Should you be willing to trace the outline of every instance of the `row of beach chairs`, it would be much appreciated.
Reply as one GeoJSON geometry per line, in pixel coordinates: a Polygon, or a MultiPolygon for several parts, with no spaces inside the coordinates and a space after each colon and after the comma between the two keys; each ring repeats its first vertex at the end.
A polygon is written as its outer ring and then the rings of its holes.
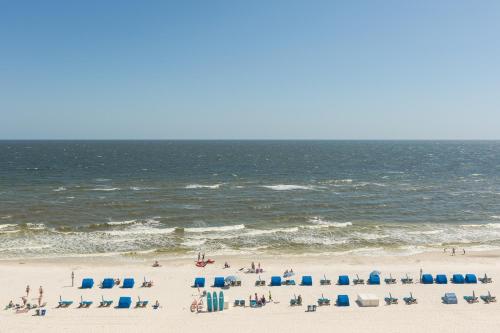
{"type": "MultiPolygon", "coordinates": [[[[116,308],[130,308],[132,304],[132,298],[127,296],[120,297],[116,308]]],[[[70,307],[74,302],[69,300],[63,300],[61,296],[57,308],[66,308],[70,307]]],[[[93,303],[93,301],[85,300],[81,296],[78,308],[89,308],[93,303]]],[[[139,296],[135,304],[135,308],[145,308],[150,302],[146,300],[142,300],[139,296]]],[[[109,308],[113,304],[113,300],[106,300],[102,297],[100,302],[99,307],[104,308],[109,308]]],[[[159,308],[156,303],[153,307],[155,309],[159,308]]]]}
{"type": "MultiPolygon", "coordinates": [[[[100,284],[100,289],[110,289],[115,286],[119,285],[120,280],[112,278],[105,278],[100,284]]],[[[80,289],[92,289],[94,285],[94,278],[84,278],[81,285],[80,289]]],[[[125,278],[122,283],[121,288],[128,289],[134,288],[135,282],[134,278],[125,278]]],[[[144,278],[142,285],[142,287],[153,287],[153,282],[144,278]]]]}

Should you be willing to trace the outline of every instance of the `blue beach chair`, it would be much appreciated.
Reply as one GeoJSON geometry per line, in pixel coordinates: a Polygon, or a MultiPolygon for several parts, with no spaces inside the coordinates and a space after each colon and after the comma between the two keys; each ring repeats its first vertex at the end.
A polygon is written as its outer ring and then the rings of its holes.
{"type": "Polygon", "coordinates": [[[452,282],[455,284],[464,284],[465,282],[464,276],[461,274],[453,274],[452,278],[452,282]]]}
{"type": "Polygon", "coordinates": [[[338,295],[336,305],[339,306],[349,306],[350,304],[348,295],[338,295]]]}
{"type": "Polygon", "coordinates": [[[225,287],[225,281],[224,277],[215,277],[214,281],[214,285],[212,286],[216,287],[221,288],[225,287]]]}
{"type": "Polygon", "coordinates": [[[346,275],[341,275],[338,277],[338,281],[337,284],[340,285],[348,285],[350,284],[349,277],[346,275]]]}
{"type": "Polygon", "coordinates": [[[368,280],[368,284],[371,285],[380,285],[380,275],[378,274],[371,273],[368,280]]]}
{"type": "Polygon", "coordinates": [[[125,278],[123,281],[122,289],[123,288],[130,289],[134,287],[135,282],[133,278],[125,278]]]}
{"type": "Polygon", "coordinates": [[[198,288],[204,288],[205,286],[205,278],[201,277],[196,277],[198,278],[195,278],[193,287],[198,288]]]}
{"type": "Polygon", "coordinates": [[[470,284],[476,284],[477,282],[477,278],[475,274],[466,274],[465,277],[465,283],[470,284]]]}
{"type": "Polygon", "coordinates": [[[104,289],[110,289],[114,287],[115,283],[115,282],[113,278],[106,278],[102,281],[101,286],[101,288],[104,289]]]}
{"type": "Polygon", "coordinates": [[[70,306],[72,303],[73,305],[73,301],[68,301],[62,300],[62,298],[60,295],[60,301],[58,303],[58,307],[61,308],[66,308],[70,306]]]}
{"type": "Polygon", "coordinates": [[[90,289],[92,288],[94,284],[94,280],[91,278],[85,278],[82,280],[81,289],[90,289]]]}
{"type": "Polygon", "coordinates": [[[271,276],[271,281],[270,286],[280,286],[282,285],[281,278],[280,276],[273,276],[272,278],[271,276]]]}
{"type": "Polygon", "coordinates": [[[131,297],[127,297],[123,296],[119,298],[119,300],[117,308],[130,308],[132,301],[131,297]]]}
{"type": "Polygon", "coordinates": [[[436,274],[435,283],[438,284],[447,284],[447,276],[443,274],[438,274],[437,276],[436,274]]]}
{"type": "Polygon", "coordinates": [[[304,286],[312,286],[313,283],[312,278],[311,276],[302,276],[302,278],[301,285],[304,286]]]}
{"type": "Polygon", "coordinates": [[[434,280],[431,274],[423,274],[421,279],[421,283],[424,284],[433,284],[434,282],[434,280]]]}
{"type": "Polygon", "coordinates": [[[442,297],[442,299],[443,303],[448,304],[457,304],[458,302],[458,300],[455,293],[445,293],[444,297],[442,297]]]}

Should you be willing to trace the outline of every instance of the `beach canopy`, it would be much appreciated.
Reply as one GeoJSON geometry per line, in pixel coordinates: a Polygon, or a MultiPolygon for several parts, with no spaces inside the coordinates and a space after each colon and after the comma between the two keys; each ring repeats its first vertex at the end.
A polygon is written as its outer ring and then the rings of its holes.
{"type": "Polygon", "coordinates": [[[306,286],[312,286],[313,282],[312,280],[312,276],[302,276],[302,280],[301,285],[306,286]]]}
{"type": "Polygon", "coordinates": [[[135,283],[134,279],[132,278],[125,278],[123,281],[122,289],[123,288],[133,288],[135,283]]]}
{"type": "Polygon", "coordinates": [[[279,276],[275,276],[271,277],[271,286],[281,286],[281,277],[279,276]]]}
{"type": "Polygon", "coordinates": [[[338,295],[337,298],[337,306],[350,306],[349,299],[348,295],[338,295]]]}
{"type": "Polygon", "coordinates": [[[373,271],[370,275],[368,280],[368,284],[373,285],[379,285],[380,283],[380,273],[377,271],[373,271]]]}
{"type": "Polygon", "coordinates": [[[434,281],[432,275],[430,274],[423,274],[422,276],[421,283],[424,284],[433,284],[434,281]]]}
{"type": "Polygon", "coordinates": [[[231,276],[227,276],[225,279],[225,282],[228,283],[236,282],[239,279],[236,276],[232,275],[231,276]]]}
{"type": "Polygon", "coordinates": [[[348,285],[350,284],[349,277],[346,275],[340,275],[338,278],[338,285],[348,285]]]}
{"type": "Polygon", "coordinates": [[[455,284],[464,284],[465,282],[464,276],[461,274],[454,274],[452,278],[452,282],[455,284]]]}
{"type": "Polygon", "coordinates": [[[118,306],[116,307],[121,308],[130,308],[132,301],[131,297],[120,297],[119,299],[118,306]]]}
{"type": "Polygon", "coordinates": [[[224,277],[215,277],[214,282],[214,287],[221,287],[219,288],[225,287],[225,281],[224,277]]]}
{"type": "Polygon", "coordinates": [[[362,307],[374,307],[379,306],[379,299],[376,295],[372,294],[358,294],[357,301],[358,305],[362,307]]]}
{"type": "Polygon", "coordinates": [[[435,280],[436,284],[447,284],[447,276],[443,274],[439,274],[435,276],[437,277],[436,278],[435,280]]]}
{"type": "Polygon", "coordinates": [[[445,293],[444,297],[443,298],[443,302],[446,304],[457,304],[458,302],[458,300],[455,293],[445,293]]]}
{"type": "Polygon", "coordinates": [[[82,281],[81,289],[90,289],[92,288],[94,284],[94,280],[91,278],[84,278],[82,281]]]}
{"type": "Polygon", "coordinates": [[[465,277],[465,283],[469,283],[467,284],[473,283],[477,283],[477,278],[475,274],[466,274],[465,277]]]}
{"type": "Polygon", "coordinates": [[[205,287],[205,278],[203,277],[196,277],[194,281],[194,285],[192,286],[201,288],[205,287]]]}
{"type": "Polygon", "coordinates": [[[101,287],[104,289],[112,289],[115,284],[115,282],[113,278],[105,278],[102,282],[101,287]]]}

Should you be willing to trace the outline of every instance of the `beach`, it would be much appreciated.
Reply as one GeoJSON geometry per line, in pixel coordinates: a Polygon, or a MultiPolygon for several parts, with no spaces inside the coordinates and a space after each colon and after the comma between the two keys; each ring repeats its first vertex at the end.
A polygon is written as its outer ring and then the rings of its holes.
{"type": "Polygon", "coordinates": [[[193,260],[168,256],[156,258],[149,256],[122,256],[11,260],[0,261],[0,292],[2,305],[9,302],[20,303],[27,284],[31,289],[27,302],[36,303],[39,286],[43,286],[47,312],[45,316],[33,316],[35,312],[17,313],[11,309],[0,312],[1,332],[22,331],[49,332],[136,332],[170,331],[177,332],[197,331],[220,332],[303,332],[307,330],[354,332],[364,331],[377,332],[418,332],[427,331],[454,332],[474,332],[495,331],[500,323],[499,304],[467,303],[463,298],[474,290],[477,297],[490,291],[493,296],[500,292],[496,278],[500,276],[499,251],[470,252],[456,255],[436,251],[427,253],[407,256],[359,256],[349,255],[325,256],[215,256],[215,263],[202,268],[196,267],[193,260]],[[225,301],[229,303],[228,309],[220,312],[191,313],[190,303],[199,296],[197,288],[192,288],[194,277],[206,277],[208,291],[217,291],[221,288],[211,288],[215,276],[235,275],[241,278],[242,286],[224,289],[225,301]],[[473,273],[480,277],[487,273],[494,281],[490,284],[467,284],[425,285],[418,283],[403,286],[400,279],[407,274],[418,282],[420,269],[434,276],[438,274],[473,273]],[[268,284],[271,276],[282,275],[285,270],[294,269],[297,286],[254,287],[258,274],[244,273],[240,269],[250,267],[252,261],[261,263],[264,271],[260,276],[268,284]],[[122,278],[133,277],[137,285],[132,289],[113,288],[105,291],[97,286],[106,277],[122,278]],[[145,309],[114,309],[120,296],[131,296],[134,305],[137,297],[150,302],[145,309]],[[376,294],[381,301],[378,307],[360,307],[355,302],[358,293],[376,294]],[[366,280],[373,269],[381,272],[381,285],[351,285],[356,275],[366,280]],[[247,298],[255,293],[267,297],[270,290],[273,301],[260,308],[249,308],[247,298]],[[307,305],[314,304],[322,296],[332,299],[332,305],[319,307],[312,313],[305,312],[307,305]],[[441,298],[445,292],[455,292],[459,302],[455,305],[442,304],[441,298]],[[350,307],[338,307],[334,305],[337,294],[347,294],[350,299],[350,307]],[[92,277],[95,281],[93,289],[79,289],[82,278],[92,277]],[[350,276],[350,286],[339,286],[335,284],[339,275],[350,276]],[[312,275],[314,286],[299,286],[302,275],[312,275]],[[60,297],[74,302],[68,309],[56,308],[60,297]],[[303,306],[289,306],[290,299],[299,294],[303,297],[303,306]],[[102,296],[115,302],[111,308],[98,308],[102,296]],[[387,306],[383,300],[390,293],[399,300],[399,304],[387,306]],[[78,309],[80,297],[95,302],[87,309],[78,309]],[[419,304],[407,305],[402,301],[411,291],[419,304]],[[234,299],[245,299],[246,308],[233,307],[234,299]],[[382,280],[390,275],[398,280],[395,285],[387,285],[382,280]],[[318,281],[325,276],[332,281],[332,285],[322,287],[318,281]],[[152,288],[140,287],[144,278],[155,282],[152,288]],[[154,311],[151,306],[157,299],[162,307],[154,311]],[[158,259],[162,267],[152,267],[153,259],[158,259]],[[75,273],[75,285],[71,288],[71,272],[75,273]],[[222,268],[226,261],[230,264],[231,268],[222,268]]]}

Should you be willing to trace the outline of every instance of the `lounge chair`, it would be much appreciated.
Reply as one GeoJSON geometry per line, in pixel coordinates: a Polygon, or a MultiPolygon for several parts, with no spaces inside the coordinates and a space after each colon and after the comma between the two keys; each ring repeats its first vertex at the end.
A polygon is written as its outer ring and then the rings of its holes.
{"type": "Polygon", "coordinates": [[[144,287],[149,288],[153,286],[153,281],[151,280],[147,281],[149,280],[146,280],[145,276],[144,278],[144,282],[143,280],[142,287],[144,287]]]}
{"type": "Polygon", "coordinates": [[[340,275],[338,278],[337,284],[340,285],[348,285],[350,284],[349,277],[346,275],[340,275]]]}
{"type": "Polygon", "coordinates": [[[288,286],[292,286],[297,284],[296,283],[295,280],[291,279],[287,280],[285,280],[284,284],[288,286]]]}
{"type": "Polygon", "coordinates": [[[299,295],[299,297],[296,297],[294,294],[294,298],[290,299],[290,306],[301,306],[302,304],[302,299],[299,295]]]}
{"type": "Polygon", "coordinates": [[[121,309],[127,308],[127,309],[131,307],[132,301],[131,297],[125,296],[123,296],[119,298],[119,302],[118,303],[117,308],[123,308],[121,309]]]}
{"type": "Polygon", "coordinates": [[[307,308],[306,312],[315,312],[317,307],[316,305],[308,305],[307,308]]]}
{"type": "Polygon", "coordinates": [[[463,275],[461,274],[453,274],[451,281],[452,283],[457,284],[463,284],[465,283],[465,279],[463,275]]]}
{"type": "Polygon", "coordinates": [[[82,296],[81,295],[81,300],[78,307],[81,308],[88,308],[94,303],[91,301],[84,301],[82,296]]]}
{"type": "Polygon", "coordinates": [[[391,293],[389,293],[389,297],[387,297],[384,299],[387,305],[398,304],[398,299],[393,297],[391,293]]]}
{"type": "Polygon", "coordinates": [[[313,282],[312,280],[312,276],[302,276],[301,286],[312,286],[313,282]]]}
{"type": "Polygon", "coordinates": [[[141,297],[138,297],[138,301],[136,303],[135,307],[138,308],[145,308],[149,302],[146,300],[147,301],[143,301],[139,298],[141,297]]]}
{"type": "Polygon", "coordinates": [[[488,304],[489,303],[496,302],[496,297],[491,295],[490,291],[489,290],[487,295],[486,295],[481,296],[481,298],[484,302],[488,304]]]}
{"type": "Polygon", "coordinates": [[[91,278],[85,278],[82,280],[81,289],[90,289],[92,288],[94,284],[94,280],[91,278]]]}
{"type": "Polygon", "coordinates": [[[417,304],[417,299],[413,297],[412,293],[410,291],[410,296],[406,297],[403,298],[403,299],[407,305],[417,304]]]}
{"type": "Polygon", "coordinates": [[[282,284],[281,277],[279,276],[275,276],[271,277],[270,287],[271,286],[281,286],[282,284]]]}
{"type": "Polygon", "coordinates": [[[385,278],[384,281],[387,284],[396,284],[396,279],[392,277],[392,275],[391,273],[389,278],[385,278]]]}
{"type": "Polygon", "coordinates": [[[446,275],[442,274],[438,274],[437,276],[436,274],[435,283],[438,284],[447,284],[448,280],[446,275]]]}
{"type": "Polygon", "coordinates": [[[444,304],[457,304],[458,302],[458,301],[457,297],[455,293],[445,293],[444,297],[442,297],[442,300],[444,304]]]}
{"type": "Polygon", "coordinates": [[[126,289],[130,289],[134,287],[135,281],[133,278],[125,278],[123,281],[122,288],[126,289]]]}
{"type": "Polygon", "coordinates": [[[318,305],[319,306],[325,306],[323,305],[329,306],[331,303],[330,299],[324,297],[323,293],[320,299],[319,297],[318,301],[317,299],[318,305]]]}
{"type": "Polygon", "coordinates": [[[256,280],[255,285],[256,286],[265,286],[265,280],[262,280],[260,276],[260,274],[258,280],[256,280]]]}
{"type": "Polygon", "coordinates": [[[321,279],[320,281],[320,285],[329,285],[331,284],[331,280],[327,279],[326,276],[326,275],[324,275],[324,279],[321,279]]]}
{"type": "Polygon", "coordinates": [[[349,306],[350,304],[348,295],[338,295],[337,297],[336,306],[349,306]]]}
{"type": "Polygon", "coordinates": [[[468,284],[476,284],[477,282],[477,278],[475,274],[466,274],[465,277],[465,283],[468,284]]]}
{"type": "Polygon", "coordinates": [[[371,285],[380,285],[380,275],[371,273],[368,280],[368,284],[371,285]]]}
{"type": "Polygon", "coordinates": [[[421,283],[424,284],[433,284],[434,282],[434,280],[431,274],[423,274],[421,279],[421,283]]]}
{"type": "Polygon", "coordinates": [[[362,284],[366,284],[365,283],[364,279],[360,279],[357,273],[356,275],[356,279],[353,280],[354,285],[362,284]]]}
{"type": "Polygon", "coordinates": [[[45,316],[46,314],[46,309],[36,309],[35,312],[35,316],[45,316]]]}
{"type": "Polygon", "coordinates": [[[73,301],[63,301],[61,295],[60,297],[60,301],[58,302],[58,306],[56,307],[61,308],[66,308],[73,304],[73,301]]]}
{"type": "Polygon", "coordinates": [[[101,288],[104,289],[109,289],[113,288],[115,284],[115,280],[112,278],[105,278],[102,282],[101,284],[101,288]]]}
{"type": "Polygon", "coordinates": [[[102,295],[101,300],[99,307],[110,307],[112,305],[113,301],[111,300],[105,300],[102,295]]]}
{"type": "Polygon", "coordinates": [[[488,283],[492,283],[492,278],[491,278],[486,275],[486,272],[483,278],[479,278],[479,281],[484,284],[488,283]]]}
{"type": "Polygon", "coordinates": [[[193,288],[204,288],[205,286],[205,278],[203,277],[196,277],[194,281],[193,288]]]}
{"type": "Polygon", "coordinates": [[[214,287],[223,288],[227,285],[225,285],[225,281],[224,277],[215,277],[214,282],[213,288],[214,287]]]}
{"type": "Polygon", "coordinates": [[[402,283],[405,284],[412,284],[413,282],[413,278],[410,278],[407,273],[405,278],[404,276],[401,280],[402,283]]]}
{"type": "Polygon", "coordinates": [[[470,304],[477,303],[478,301],[478,297],[475,296],[475,293],[474,290],[472,296],[464,296],[464,300],[468,303],[470,304]]]}

